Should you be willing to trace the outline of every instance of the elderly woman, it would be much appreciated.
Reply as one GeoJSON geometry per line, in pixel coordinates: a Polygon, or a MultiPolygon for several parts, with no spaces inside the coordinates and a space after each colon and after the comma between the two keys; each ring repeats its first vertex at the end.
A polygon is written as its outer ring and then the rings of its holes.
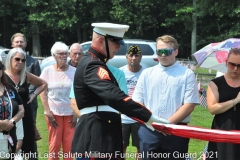
{"type": "Polygon", "coordinates": [[[25,111],[23,119],[24,136],[23,140],[22,151],[25,153],[33,153],[34,151],[34,143],[35,139],[34,124],[33,116],[30,104],[34,98],[44,90],[47,86],[46,82],[42,79],[28,72],[26,72],[26,52],[24,51],[20,48],[14,48],[9,51],[9,52],[6,59],[6,68],[5,72],[6,74],[7,82],[15,88],[20,96],[23,102],[24,109],[25,111]],[[28,87],[31,83],[32,84],[37,87],[37,88],[33,94],[29,97],[29,92],[28,87]]]}
{"type": "MultiPolygon", "coordinates": [[[[70,106],[70,102],[69,95],[75,72],[75,68],[67,64],[67,60],[69,48],[67,45],[61,42],[56,42],[51,49],[51,53],[56,61],[56,63],[43,69],[43,70],[40,76],[42,78],[48,83],[48,87],[45,91],[40,94],[41,98],[45,111],[46,119],[48,127],[49,135],[49,150],[50,154],[56,154],[54,159],[58,159],[58,154],[62,145],[63,153],[70,153],[71,149],[71,145],[76,123],[76,119],[70,106]]],[[[69,156],[63,159],[73,159],[69,156]]],[[[53,159],[53,157],[49,157],[49,159],[53,159]]]]}
{"type": "MultiPolygon", "coordinates": [[[[8,84],[6,80],[6,76],[3,70],[4,68],[1,57],[0,58],[0,145],[0,151],[3,151],[3,147],[8,148],[7,139],[7,135],[10,135],[13,141],[13,146],[11,146],[12,152],[15,153],[16,146],[17,142],[16,129],[16,122],[18,122],[24,115],[24,109],[22,103],[22,101],[15,88],[8,84]]],[[[3,155],[1,154],[1,156],[5,156],[3,155]]]]}

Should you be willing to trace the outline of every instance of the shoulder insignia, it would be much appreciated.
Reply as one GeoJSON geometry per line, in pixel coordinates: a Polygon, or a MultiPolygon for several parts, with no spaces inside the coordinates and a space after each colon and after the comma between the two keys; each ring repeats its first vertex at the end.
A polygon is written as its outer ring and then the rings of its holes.
{"type": "Polygon", "coordinates": [[[127,101],[131,99],[131,97],[127,96],[129,97],[126,97],[122,100],[126,102],[127,101]]]}
{"type": "Polygon", "coordinates": [[[112,80],[110,78],[107,70],[101,67],[99,67],[98,70],[97,74],[100,79],[103,80],[112,80]]]}

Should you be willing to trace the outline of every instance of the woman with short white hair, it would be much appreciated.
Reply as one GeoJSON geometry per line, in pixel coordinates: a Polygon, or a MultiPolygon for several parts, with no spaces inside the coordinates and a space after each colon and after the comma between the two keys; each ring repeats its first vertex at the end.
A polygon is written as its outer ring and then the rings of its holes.
{"type": "MultiPolygon", "coordinates": [[[[57,63],[44,68],[40,76],[42,78],[48,83],[48,87],[45,91],[40,94],[42,102],[45,111],[44,111],[48,128],[49,134],[49,154],[53,153],[57,156],[54,157],[59,157],[60,149],[62,146],[63,153],[69,155],[69,156],[62,158],[65,159],[73,159],[69,154],[71,151],[71,145],[77,119],[74,115],[72,110],[70,106],[70,100],[69,96],[71,87],[74,77],[76,68],[71,66],[67,64],[67,60],[69,48],[65,43],[61,42],[57,42],[52,46],[51,53],[57,63]]],[[[49,160],[53,159],[55,160],[60,158],[49,157],[49,160]]]]}

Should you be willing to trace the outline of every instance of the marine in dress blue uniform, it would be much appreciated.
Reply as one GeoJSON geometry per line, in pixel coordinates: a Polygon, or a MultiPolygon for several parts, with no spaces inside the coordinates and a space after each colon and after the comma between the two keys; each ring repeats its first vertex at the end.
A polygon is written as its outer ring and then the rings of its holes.
{"type": "MultiPolygon", "coordinates": [[[[120,154],[123,148],[122,143],[121,117],[120,112],[125,114],[130,117],[146,122],[151,121],[152,117],[151,113],[145,106],[134,101],[120,89],[116,80],[106,65],[106,63],[111,56],[111,50],[115,45],[124,44],[123,37],[124,33],[130,26],[108,23],[93,23],[94,28],[92,44],[87,53],[82,58],[78,64],[74,80],[74,91],[78,108],[80,111],[81,115],[77,124],[75,133],[72,144],[72,152],[79,155],[93,153],[93,157],[98,157],[100,153],[106,155],[112,155],[112,158],[123,158],[120,154]]],[[[152,121],[157,121],[156,118],[152,121]]]]}

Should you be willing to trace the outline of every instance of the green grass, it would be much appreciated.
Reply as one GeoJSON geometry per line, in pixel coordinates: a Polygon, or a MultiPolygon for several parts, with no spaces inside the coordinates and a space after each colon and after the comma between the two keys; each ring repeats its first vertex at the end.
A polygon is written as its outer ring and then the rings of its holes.
{"type": "Polygon", "coordinates": [[[212,69],[211,73],[209,73],[209,69],[199,68],[197,68],[196,72],[195,70],[196,73],[205,74],[216,74],[217,71],[213,70],[212,69]]]}
{"type": "MultiPolygon", "coordinates": [[[[212,118],[213,120],[213,115],[210,114],[207,108],[205,108],[200,106],[196,106],[191,116],[191,120],[189,125],[193,126],[197,126],[207,128],[211,128],[212,118]]],[[[190,139],[189,148],[189,153],[194,153],[198,155],[198,157],[199,157],[203,150],[206,145],[207,142],[205,141],[198,140],[194,139],[190,139]]]]}
{"type": "MultiPolygon", "coordinates": [[[[48,151],[48,132],[46,124],[45,116],[44,115],[44,111],[41,103],[40,98],[38,99],[39,105],[37,117],[37,127],[39,130],[40,134],[42,138],[41,140],[37,142],[38,146],[39,157],[40,156],[42,157],[38,159],[48,160],[46,159],[48,158],[42,158],[47,155],[48,151]]],[[[213,116],[209,113],[207,109],[200,106],[196,106],[195,109],[192,114],[191,119],[191,123],[188,125],[194,126],[198,126],[203,127],[210,128],[213,116]]],[[[207,142],[193,139],[191,139],[189,145],[189,153],[193,153],[198,155],[199,158],[200,154],[203,150],[207,142]]],[[[135,153],[137,148],[130,146],[127,148],[127,152],[135,153]]],[[[130,159],[126,159],[129,160],[134,160],[134,158],[130,159]]]]}
{"type": "Polygon", "coordinates": [[[38,97],[38,107],[39,105],[37,116],[36,124],[42,138],[41,140],[37,141],[37,144],[39,156],[40,157],[39,159],[47,160],[47,158],[41,158],[45,156],[44,155],[48,153],[48,131],[46,122],[44,113],[44,109],[41,102],[40,97],[38,97]]]}

